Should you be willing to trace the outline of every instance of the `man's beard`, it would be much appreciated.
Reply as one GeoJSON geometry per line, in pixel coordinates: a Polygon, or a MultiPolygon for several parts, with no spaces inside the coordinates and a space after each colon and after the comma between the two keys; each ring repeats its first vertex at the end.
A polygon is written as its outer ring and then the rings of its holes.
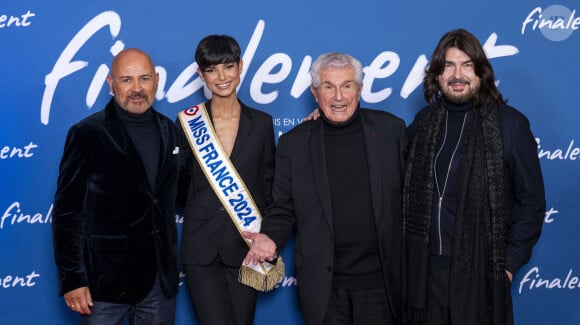
{"type": "Polygon", "coordinates": [[[463,79],[450,79],[447,83],[448,86],[458,83],[464,84],[465,88],[467,92],[456,93],[448,87],[443,88],[442,91],[448,101],[455,104],[463,104],[468,102],[472,100],[475,96],[479,90],[479,86],[475,89],[471,87],[469,80],[463,79]]]}

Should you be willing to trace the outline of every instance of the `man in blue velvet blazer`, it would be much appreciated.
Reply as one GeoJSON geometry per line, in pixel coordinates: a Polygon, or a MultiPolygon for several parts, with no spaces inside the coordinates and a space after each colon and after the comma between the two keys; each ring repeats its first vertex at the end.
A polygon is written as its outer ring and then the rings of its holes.
{"type": "Polygon", "coordinates": [[[179,165],[180,138],[173,122],[152,108],[158,80],[153,63],[147,54],[137,49],[127,49],[119,53],[113,61],[111,74],[107,80],[114,96],[104,110],[91,115],[69,129],[61,162],[53,213],[53,238],[55,258],[58,271],[59,291],[69,308],[83,315],[83,324],[117,324],[128,315],[147,324],[172,324],[174,315],[175,299],[178,287],[177,232],[175,220],[175,206],[179,165]]]}

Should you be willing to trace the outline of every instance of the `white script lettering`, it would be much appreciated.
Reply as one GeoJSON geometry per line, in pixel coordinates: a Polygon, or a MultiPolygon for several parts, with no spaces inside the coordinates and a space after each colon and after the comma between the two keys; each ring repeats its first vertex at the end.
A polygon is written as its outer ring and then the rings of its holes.
{"type": "Polygon", "coordinates": [[[275,287],[276,288],[285,287],[296,286],[297,284],[297,280],[296,278],[292,276],[288,277],[285,276],[283,279],[281,279],[275,287]]]}
{"type": "Polygon", "coordinates": [[[106,11],[96,16],[83,27],[72,39],[61,54],[50,73],[45,76],[45,89],[43,95],[41,107],[41,123],[47,125],[49,121],[51,103],[59,81],[65,77],[87,67],[89,62],[83,61],[72,61],[73,58],[83,45],[97,32],[104,27],[109,26],[111,35],[115,37],[119,34],[121,26],[121,20],[117,13],[110,11],[106,11]]]}
{"type": "Polygon", "coordinates": [[[26,13],[19,16],[15,16],[11,15],[9,16],[5,14],[0,15],[0,29],[10,27],[26,27],[31,25],[31,23],[28,19],[37,15],[29,10],[26,13]]]}
{"type": "Polygon", "coordinates": [[[571,290],[580,288],[580,278],[577,276],[573,276],[573,271],[571,268],[568,272],[564,280],[560,278],[546,279],[542,278],[540,275],[539,267],[533,267],[527,272],[520,282],[518,293],[521,294],[523,289],[533,290],[541,288],[550,289],[569,289],[571,290]]]}
{"type": "Polygon", "coordinates": [[[41,213],[30,214],[26,214],[22,213],[19,202],[13,202],[4,212],[0,220],[0,229],[3,229],[5,225],[13,225],[23,223],[33,224],[38,223],[44,224],[52,222],[52,212],[53,206],[52,203],[47,214],[43,216],[41,213]]]}
{"type": "Polygon", "coordinates": [[[29,144],[21,148],[17,147],[5,146],[0,149],[0,159],[7,159],[16,157],[17,158],[29,158],[33,156],[35,154],[31,151],[39,146],[35,144],[31,141],[29,144]]]}
{"type": "Polygon", "coordinates": [[[32,280],[41,276],[33,270],[30,274],[23,277],[21,276],[16,276],[8,275],[0,277],[0,288],[5,288],[5,289],[13,287],[31,287],[37,284],[32,280]]]}
{"type": "MultiPolygon", "coordinates": [[[[96,16],[83,27],[72,39],[61,54],[50,73],[45,76],[45,87],[41,108],[41,123],[48,124],[52,101],[60,80],[87,67],[88,61],[72,61],[75,55],[93,35],[103,28],[108,26],[113,39],[120,35],[121,19],[117,12],[107,11],[96,16]]],[[[292,74],[293,60],[287,53],[274,53],[263,61],[250,82],[250,96],[256,103],[269,104],[275,101],[280,95],[279,87],[274,86],[282,83],[292,74]]],[[[360,98],[367,103],[378,103],[388,98],[393,93],[393,87],[388,87],[373,91],[372,86],[375,81],[391,77],[399,70],[400,58],[397,53],[390,51],[383,51],[364,70],[364,91],[360,98]]],[[[194,61],[180,73],[165,94],[164,89],[167,84],[167,74],[164,67],[155,67],[160,76],[156,100],[166,98],[169,103],[174,103],[185,99],[204,87],[202,80],[197,74],[197,65],[194,61]]],[[[399,95],[406,100],[421,84],[425,68],[428,63],[427,56],[420,54],[405,81],[399,95]]],[[[309,71],[312,60],[311,56],[307,55],[302,59],[289,93],[291,97],[298,98],[306,92],[310,83],[309,71]]],[[[265,21],[259,20],[243,55],[244,67],[241,77],[240,87],[262,39],[265,28],[265,21]]],[[[89,108],[93,106],[104,85],[109,68],[106,64],[100,63],[87,92],[86,103],[89,108]]],[[[516,55],[519,51],[514,45],[496,45],[497,34],[492,33],[483,46],[488,58],[516,55]]],[[[109,49],[113,56],[120,51],[122,42],[118,41],[109,49]]],[[[204,95],[209,98],[209,91],[205,88],[204,95]]]]}
{"type": "Polygon", "coordinates": [[[546,211],[544,221],[546,223],[551,223],[555,221],[553,217],[552,216],[559,213],[559,211],[554,209],[553,207],[548,211],[546,211]]]}
{"type": "Polygon", "coordinates": [[[545,158],[549,160],[575,160],[580,158],[580,147],[574,145],[574,139],[570,140],[568,147],[566,149],[562,149],[556,148],[558,149],[545,150],[541,148],[540,143],[540,138],[535,138],[536,140],[538,151],[538,156],[540,159],[545,158]]]}
{"type": "Polygon", "coordinates": [[[182,215],[178,214],[176,214],[175,217],[176,224],[183,224],[184,218],[182,215]]]}
{"type": "Polygon", "coordinates": [[[557,30],[557,29],[564,30],[570,30],[568,29],[576,30],[579,28],[580,22],[580,17],[575,17],[576,10],[572,10],[569,17],[552,17],[544,18],[542,14],[542,7],[536,7],[530,12],[522,24],[521,34],[524,35],[527,27],[531,22],[532,25],[531,30],[533,31],[537,29],[537,28],[541,29],[547,27],[548,29],[557,30]]]}

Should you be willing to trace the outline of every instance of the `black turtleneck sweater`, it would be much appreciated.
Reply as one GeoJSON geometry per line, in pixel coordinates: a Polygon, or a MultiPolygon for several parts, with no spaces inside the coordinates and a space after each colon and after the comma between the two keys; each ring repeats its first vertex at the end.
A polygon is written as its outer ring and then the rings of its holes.
{"type": "Polygon", "coordinates": [[[115,103],[117,113],[123,124],[126,128],[133,143],[137,149],[140,155],[144,165],[149,183],[152,189],[154,188],[159,166],[161,141],[160,140],[160,131],[151,108],[142,114],[136,114],[126,111],[115,103]]]}
{"type": "Polygon", "coordinates": [[[329,121],[323,115],[326,158],[326,162],[331,196],[334,237],[334,264],[333,287],[352,289],[378,287],[383,285],[380,260],[379,256],[371,197],[367,157],[361,117],[357,111],[349,121],[337,125],[329,121]]]}
{"type": "Polygon", "coordinates": [[[459,170],[463,146],[467,137],[470,119],[468,113],[473,107],[471,102],[459,105],[448,102],[446,103],[447,111],[441,126],[441,131],[437,146],[438,150],[438,154],[435,161],[435,176],[437,181],[435,185],[433,200],[433,206],[431,216],[431,231],[430,250],[432,255],[436,255],[451,256],[458,200],[459,188],[459,170]],[[439,210],[439,202],[440,194],[442,194],[441,208],[439,210]]]}

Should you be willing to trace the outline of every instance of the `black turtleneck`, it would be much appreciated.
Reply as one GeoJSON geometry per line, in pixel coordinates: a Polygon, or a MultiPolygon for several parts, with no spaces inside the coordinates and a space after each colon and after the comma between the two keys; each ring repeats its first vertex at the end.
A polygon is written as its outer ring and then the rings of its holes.
{"type": "Polygon", "coordinates": [[[439,216],[439,194],[437,190],[437,185],[435,186],[431,219],[431,235],[430,246],[431,254],[438,255],[451,256],[458,200],[459,188],[459,169],[463,144],[466,138],[470,120],[467,114],[473,107],[472,103],[458,104],[447,102],[446,105],[447,111],[441,126],[441,131],[437,146],[438,150],[440,150],[435,162],[436,177],[439,190],[443,195],[441,210],[439,216]]]}
{"type": "Polygon", "coordinates": [[[122,108],[115,102],[116,111],[122,122],[126,128],[133,143],[137,149],[140,155],[144,165],[149,183],[152,189],[154,188],[159,166],[161,141],[160,140],[160,130],[154,118],[153,112],[151,108],[142,114],[135,114],[127,111],[122,108]]]}
{"type": "Polygon", "coordinates": [[[361,117],[357,110],[349,121],[337,125],[322,116],[324,128],[326,162],[331,196],[334,237],[334,263],[333,286],[348,289],[379,287],[383,285],[381,270],[371,197],[367,157],[361,117]]]}

